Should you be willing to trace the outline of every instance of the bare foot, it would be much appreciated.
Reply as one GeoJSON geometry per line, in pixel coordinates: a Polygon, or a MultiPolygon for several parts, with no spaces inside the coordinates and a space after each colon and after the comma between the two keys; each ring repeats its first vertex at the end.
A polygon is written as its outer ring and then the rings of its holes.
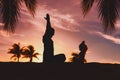
{"type": "Polygon", "coordinates": [[[47,12],[46,17],[43,17],[47,20],[50,20],[50,17],[48,13],[47,12]]]}

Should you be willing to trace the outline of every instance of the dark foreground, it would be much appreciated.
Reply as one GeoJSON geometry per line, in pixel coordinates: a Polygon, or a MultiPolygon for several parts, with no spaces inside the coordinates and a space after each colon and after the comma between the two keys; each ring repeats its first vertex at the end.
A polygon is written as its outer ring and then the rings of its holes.
{"type": "Polygon", "coordinates": [[[51,64],[35,63],[0,63],[0,80],[120,80],[120,65],[116,64],[105,64],[91,63],[82,65],[78,64],[68,63],[52,64],[51,62],[51,64]]]}

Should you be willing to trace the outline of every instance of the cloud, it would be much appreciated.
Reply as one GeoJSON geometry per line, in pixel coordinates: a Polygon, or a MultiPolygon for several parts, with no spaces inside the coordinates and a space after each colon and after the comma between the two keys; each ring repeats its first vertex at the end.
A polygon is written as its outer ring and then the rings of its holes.
{"type": "MultiPolygon", "coordinates": [[[[20,19],[22,23],[28,23],[32,25],[35,25],[33,26],[37,28],[33,28],[35,29],[38,28],[38,25],[40,29],[41,27],[41,30],[43,30],[46,28],[42,26],[45,26],[46,22],[45,22],[44,18],[46,15],[46,13],[49,13],[51,17],[51,22],[54,27],[60,28],[65,30],[74,31],[78,31],[77,27],[78,25],[78,24],[74,18],[74,16],[73,16],[69,13],[63,13],[65,14],[61,13],[60,13],[59,9],[54,9],[49,7],[49,8],[43,4],[43,5],[38,6],[36,12],[35,18],[30,18],[27,12],[26,11],[28,10],[24,9],[25,10],[21,12],[22,14],[20,19]],[[21,19],[24,18],[24,20],[21,19]]],[[[31,27],[30,25],[29,28],[31,27]]]]}
{"type": "Polygon", "coordinates": [[[117,38],[113,36],[104,34],[100,32],[95,32],[104,38],[110,41],[111,41],[116,44],[120,44],[120,38],[117,38]]]}

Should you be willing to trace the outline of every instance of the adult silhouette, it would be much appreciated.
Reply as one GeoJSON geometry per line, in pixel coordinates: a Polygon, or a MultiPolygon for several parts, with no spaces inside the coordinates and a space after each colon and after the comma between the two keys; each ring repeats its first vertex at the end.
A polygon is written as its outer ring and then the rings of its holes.
{"type": "Polygon", "coordinates": [[[44,48],[43,57],[43,62],[55,62],[56,63],[57,62],[62,63],[60,62],[65,62],[66,58],[64,54],[59,54],[54,56],[54,44],[52,38],[53,34],[54,36],[55,30],[51,27],[50,18],[49,14],[46,14],[45,20],[47,21],[45,33],[43,37],[44,48]]]}
{"type": "Polygon", "coordinates": [[[79,49],[81,52],[79,54],[79,59],[78,59],[80,63],[84,63],[86,52],[88,49],[87,44],[86,46],[85,41],[81,41],[83,42],[79,45],[79,49]]]}
{"type": "Polygon", "coordinates": [[[44,48],[43,57],[43,62],[52,62],[54,58],[54,44],[52,39],[51,39],[54,34],[55,31],[54,30],[51,26],[50,19],[50,18],[49,14],[46,14],[45,20],[47,21],[45,33],[43,37],[44,48]]]}

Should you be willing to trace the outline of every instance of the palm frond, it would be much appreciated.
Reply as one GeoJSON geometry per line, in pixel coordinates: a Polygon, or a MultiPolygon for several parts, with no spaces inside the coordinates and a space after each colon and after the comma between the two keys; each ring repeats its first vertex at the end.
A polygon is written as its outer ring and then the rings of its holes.
{"type": "Polygon", "coordinates": [[[13,44],[11,49],[7,49],[9,50],[8,53],[13,54],[20,55],[20,45],[15,43],[16,44],[13,44]]]}
{"type": "Polygon", "coordinates": [[[82,0],[82,9],[84,16],[87,14],[92,7],[95,0],[82,0]]]}
{"type": "Polygon", "coordinates": [[[35,0],[24,0],[25,3],[27,8],[28,8],[29,12],[34,16],[36,8],[36,5],[37,1],[35,0]]]}
{"type": "Polygon", "coordinates": [[[40,54],[39,53],[35,53],[34,52],[33,57],[38,59],[38,60],[40,59],[36,56],[40,54]]]}
{"type": "Polygon", "coordinates": [[[20,8],[19,10],[19,6],[20,0],[1,0],[2,6],[2,11],[1,12],[4,25],[4,28],[3,29],[8,32],[12,32],[13,33],[15,29],[15,25],[18,19],[20,8]]]}
{"type": "Polygon", "coordinates": [[[35,50],[34,51],[34,46],[30,45],[26,47],[28,48],[28,50],[33,54],[35,50]]]}
{"type": "Polygon", "coordinates": [[[21,54],[25,56],[28,56],[30,54],[30,50],[26,47],[23,47],[21,50],[21,54]]]}
{"type": "Polygon", "coordinates": [[[15,58],[17,58],[17,55],[14,55],[10,57],[10,59],[15,58]]]}
{"type": "Polygon", "coordinates": [[[80,55],[76,53],[72,53],[73,58],[74,57],[78,57],[80,55]]]}
{"type": "Polygon", "coordinates": [[[39,61],[39,59],[35,54],[33,57],[38,59],[39,61]]]}
{"type": "Polygon", "coordinates": [[[2,0],[0,0],[0,9],[2,5],[2,0]]]}
{"type": "Polygon", "coordinates": [[[9,49],[8,53],[12,54],[16,54],[15,53],[14,49],[9,49]]]}
{"type": "Polygon", "coordinates": [[[34,53],[34,55],[41,55],[38,53],[34,53]]]}
{"type": "Polygon", "coordinates": [[[119,3],[118,0],[99,0],[98,4],[99,12],[99,16],[104,26],[104,28],[105,32],[110,31],[110,32],[114,30],[115,30],[115,25],[118,15],[119,17],[118,10],[118,5],[120,5],[120,1],[119,3]]]}
{"type": "Polygon", "coordinates": [[[30,56],[25,55],[21,58],[28,58],[30,56]]]}

